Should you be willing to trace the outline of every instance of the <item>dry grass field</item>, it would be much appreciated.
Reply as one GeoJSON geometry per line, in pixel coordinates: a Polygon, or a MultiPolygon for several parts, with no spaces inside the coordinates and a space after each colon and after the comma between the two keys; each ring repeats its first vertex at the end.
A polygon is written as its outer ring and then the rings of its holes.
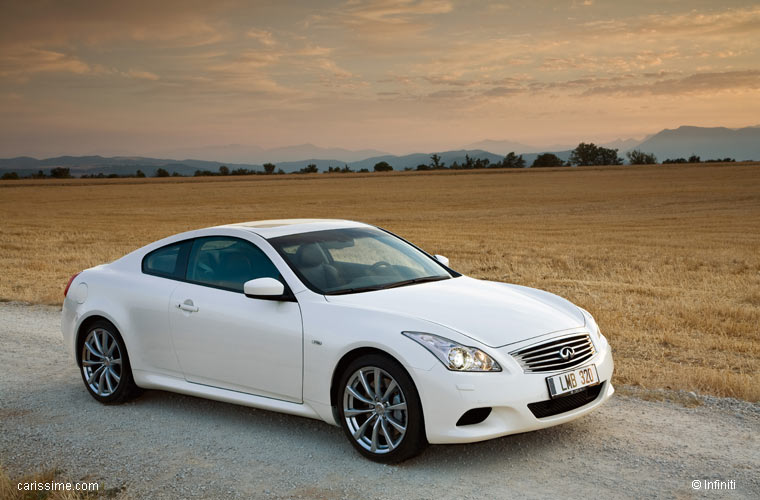
{"type": "Polygon", "coordinates": [[[0,189],[0,299],[60,304],[66,279],[76,271],[116,258],[155,239],[188,229],[245,220],[296,217],[350,218],[383,226],[421,245],[425,250],[449,256],[454,268],[472,276],[542,288],[563,296],[594,313],[615,351],[617,382],[651,388],[673,388],[760,401],[760,164],[637,166],[538,170],[369,174],[324,174],[234,178],[141,179],[1,182],[0,189]]]}

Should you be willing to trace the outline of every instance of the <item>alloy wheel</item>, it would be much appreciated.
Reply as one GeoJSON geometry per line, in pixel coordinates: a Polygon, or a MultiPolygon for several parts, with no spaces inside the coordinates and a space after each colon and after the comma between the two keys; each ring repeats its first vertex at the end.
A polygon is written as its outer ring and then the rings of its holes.
{"type": "Polygon", "coordinates": [[[122,354],[117,341],[107,329],[97,328],[90,331],[83,344],[81,359],[81,364],[86,385],[95,394],[102,397],[112,396],[118,388],[122,377],[122,354]]]}
{"type": "Polygon", "coordinates": [[[407,401],[400,385],[388,372],[378,367],[368,366],[357,370],[349,378],[345,388],[343,402],[343,415],[349,432],[355,441],[364,449],[374,454],[386,454],[397,448],[403,441],[407,431],[408,421],[407,401]]]}

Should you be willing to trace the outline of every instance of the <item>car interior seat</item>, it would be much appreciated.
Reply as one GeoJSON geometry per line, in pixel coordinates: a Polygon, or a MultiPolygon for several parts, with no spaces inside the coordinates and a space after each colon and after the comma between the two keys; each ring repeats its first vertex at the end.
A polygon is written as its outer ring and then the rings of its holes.
{"type": "Polygon", "coordinates": [[[307,280],[316,287],[322,290],[328,290],[339,285],[340,281],[338,272],[335,267],[329,264],[326,256],[321,248],[315,243],[306,243],[298,248],[295,257],[296,262],[299,269],[307,280]]]}

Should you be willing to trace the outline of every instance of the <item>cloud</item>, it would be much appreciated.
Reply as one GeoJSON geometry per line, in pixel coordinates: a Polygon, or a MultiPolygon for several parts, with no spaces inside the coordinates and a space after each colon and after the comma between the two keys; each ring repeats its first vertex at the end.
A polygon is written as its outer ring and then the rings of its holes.
{"type": "Polygon", "coordinates": [[[716,12],[700,12],[695,10],[670,14],[652,14],[636,17],[626,20],[615,19],[591,21],[582,24],[581,27],[601,33],[641,34],[665,37],[697,35],[703,37],[718,34],[740,35],[750,31],[755,32],[760,31],[760,5],[746,8],[729,8],[716,12]]]}
{"type": "Polygon", "coordinates": [[[37,47],[82,44],[93,46],[113,41],[161,42],[167,46],[180,46],[193,47],[217,42],[223,38],[223,32],[212,25],[211,20],[222,11],[225,2],[206,2],[198,0],[165,0],[158,2],[147,0],[132,0],[126,9],[122,3],[106,2],[92,2],[85,0],[70,0],[63,2],[40,0],[28,0],[21,2],[8,2],[3,5],[3,19],[0,23],[0,46],[18,43],[37,47]]]}
{"type": "Polygon", "coordinates": [[[246,32],[246,37],[252,39],[256,40],[263,45],[271,47],[277,43],[274,37],[271,32],[263,30],[251,29],[246,32]]]}
{"type": "Polygon", "coordinates": [[[160,79],[160,77],[154,73],[147,71],[131,69],[125,73],[125,75],[132,78],[146,80],[155,81],[160,79]]]}
{"type": "Polygon", "coordinates": [[[20,80],[26,80],[32,75],[40,73],[63,73],[84,74],[94,72],[93,67],[74,56],[61,52],[34,48],[16,47],[0,49],[0,76],[20,80]]]}
{"type": "Polygon", "coordinates": [[[456,87],[471,86],[477,82],[468,79],[464,80],[456,78],[452,75],[437,75],[435,76],[422,76],[423,80],[433,85],[458,86],[456,87]]]}
{"type": "MultiPolygon", "coordinates": [[[[356,89],[368,85],[360,77],[331,58],[332,48],[314,44],[303,37],[283,37],[271,43],[237,51],[233,51],[200,61],[207,78],[190,80],[186,78],[179,81],[186,91],[210,95],[214,92],[234,92],[255,99],[261,104],[273,105],[287,98],[291,105],[298,100],[316,99],[319,88],[322,93],[325,87],[345,90],[356,89]]],[[[245,36],[250,39],[250,30],[245,36]]]]}
{"type": "Polygon", "coordinates": [[[359,0],[353,0],[345,3],[345,20],[350,23],[362,24],[368,22],[390,24],[404,24],[411,23],[415,17],[449,13],[453,10],[453,5],[450,1],[442,0],[374,0],[365,1],[359,0]]]}
{"type": "Polygon", "coordinates": [[[652,82],[612,85],[592,86],[581,94],[584,96],[612,95],[623,96],[666,95],[711,94],[727,90],[742,91],[760,89],[760,70],[744,70],[693,74],[682,78],[670,78],[652,82]]]}
{"type": "Polygon", "coordinates": [[[459,99],[467,97],[468,93],[463,90],[453,89],[451,90],[442,90],[433,92],[427,95],[428,98],[433,99],[443,99],[448,100],[455,99],[459,99]]]}
{"type": "Polygon", "coordinates": [[[586,55],[582,54],[577,56],[559,57],[549,56],[544,58],[538,69],[553,72],[560,72],[576,70],[581,70],[598,73],[624,72],[647,69],[660,66],[669,59],[677,58],[681,55],[677,50],[657,51],[648,50],[635,53],[610,56],[606,55],[586,55]]]}
{"type": "Polygon", "coordinates": [[[402,46],[413,41],[417,47],[425,41],[424,34],[433,27],[437,16],[451,13],[455,7],[450,0],[350,0],[337,7],[311,16],[304,22],[304,27],[317,27],[330,30],[348,30],[357,44],[374,44],[386,46],[402,46]]]}
{"type": "Polygon", "coordinates": [[[502,97],[509,96],[517,94],[524,92],[524,89],[518,88],[512,88],[499,86],[490,89],[482,94],[489,97],[502,97]]]}
{"type": "Polygon", "coordinates": [[[158,75],[149,71],[137,69],[131,69],[124,71],[98,64],[88,63],[73,55],[58,51],[32,48],[13,47],[0,50],[0,76],[21,84],[27,83],[31,78],[37,76],[47,78],[54,78],[56,74],[65,75],[77,75],[90,78],[96,77],[119,76],[132,79],[155,81],[161,79],[158,75]]]}
{"type": "Polygon", "coordinates": [[[317,66],[323,70],[326,71],[335,77],[342,79],[350,78],[354,76],[351,72],[344,69],[338,66],[335,62],[331,60],[326,58],[322,58],[316,62],[317,66]]]}
{"type": "Polygon", "coordinates": [[[498,85],[489,88],[480,94],[485,97],[508,97],[523,94],[541,95],[546,93],[557,94],[573,98],[603,96],[632,97],[641,97],[651,95],[671,95],[675,96],[694,95],[709,95],[724,91],[749,91],[760,90],[760,70],[739,70],[741,71],[702,72],[679,77],[676,72],[638,73],[630,73],[606,77],[589,77],[569,80],[543,81],[534,79],[521,81],[513,80],[510,86],[498,85]]]}

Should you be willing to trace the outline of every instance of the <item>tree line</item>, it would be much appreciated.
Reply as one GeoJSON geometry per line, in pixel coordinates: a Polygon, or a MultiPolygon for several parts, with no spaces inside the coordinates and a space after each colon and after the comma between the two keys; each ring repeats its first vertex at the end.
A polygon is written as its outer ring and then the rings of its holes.
{"type": "MultiPolygon", "coordinates": [[[[539,154],[530,165],[531,168],[552,167],[622,165],[624,161],[618,154],[618,149],[607,148],[590,143],[581,142],[571,153],[569,158],[566,162],[554,153],[539,154]]],[[[473,158],[466,154],[463,163],[455,161],[448,167],[439,154],[432,154],[428,163],[419,164],[416,168],[404,167],[404,171],[420,171],[448,169],[453,170],[464,170],[494,168],[526,168],[527,164],[522,155],[517,155],[512,151],[499,161],[493,163],[487,158],[473,158]]],[[[287,173],[272,163],[263,163],[263,171],[244,168],[231,169],[225,165],[220,165],[217,171],[195,169],[193,176],[282,175],[287,173]]],[[[48,178],[64,179],[73,177],[69,168],[57,167],[51,169],[49,175],[41,171],[22,177],[16,171],[6,172],[1,176],[2,180],[13,180],[23,178],[43,179],[48,178]]],[[[626,153],[630,165],[658,164],[656,155],[635,149],[626,153]]],[[[147,175],[139,169],[133,174],[82,174],[79,178],[143,178],[147,175]]],[[[370,173],[368,168],[354,170],[344,163],[344,167],[331,166],[323,173],[370,173]]],[[[692,155],[688,158],[665,159],[661,164],[702,163],[700,156],[692,155]]],[[[152,177],[186,177],[175,171],[171,173],[166,168],[158,168],[152,177]]],[[[375,164],[372,171],[377,172],[394,171],[394,167],[386,161],[380,161],[375,164]]],[[[319,169],[315,163],[290,173],[318,173],[319,169]]],[[[710,159],[704,163],[719,162],[736,162],[734,158],[710,159]]]]}

